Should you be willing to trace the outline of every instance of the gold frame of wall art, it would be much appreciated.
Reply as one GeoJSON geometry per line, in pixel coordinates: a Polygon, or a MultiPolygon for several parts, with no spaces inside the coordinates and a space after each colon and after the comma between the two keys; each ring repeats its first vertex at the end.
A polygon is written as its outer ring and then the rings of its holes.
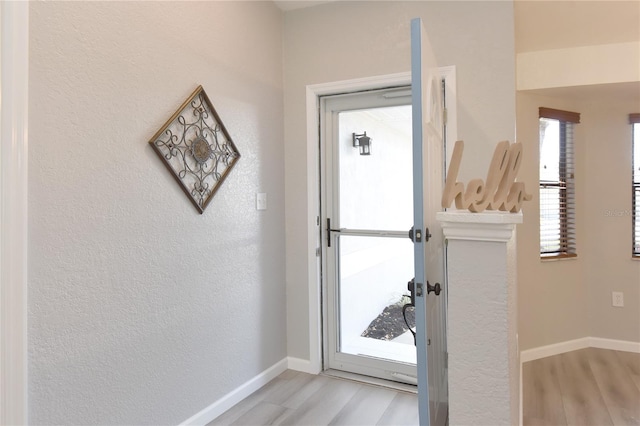
{"type": "Polygon", "coordinates": [[[202,86],[198,87],[149,141],[155,151],[199,212],[202,214],[239,159],[240,154],[202,86]]]}

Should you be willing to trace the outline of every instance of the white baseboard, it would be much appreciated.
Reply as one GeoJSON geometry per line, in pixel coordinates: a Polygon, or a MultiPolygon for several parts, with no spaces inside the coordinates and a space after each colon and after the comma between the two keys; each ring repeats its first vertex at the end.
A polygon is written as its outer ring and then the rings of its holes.
{"type": "Polygon", "coordinates": [[[594,337],[589,337],[590,347],[614,350],[628,352],[640,353],[640,342],[635,342],[594,337]]]}
{"type": "Polygon", "coordinates": [[[534,348],[522,351],[520,355],[520,362],[522,363],[572,351],[590,347],[620,351],[640,353],[640,342],[627,341],[593,337],[586,337],[578,339],[562,342],[555,344],[534,348]]]}
{"type": "Polygon", "coordinates": [[[522,363],[530,361],[560,354],[572,351],[586,348],[590,346],[590,338],[587,337],[583,338],[567,341],[545,346],[530,349],[522,351],[520,355],[520,362],[522,363]]]}
{"type": "Polygon", "coordinates": [[[288,365],[288,369],[303,372],[310,374],[318,374],[318,371],[313,371],[316,369],[313,369],[310,361],[308,360],[292,357],[287,358],[288,365]]]}
{"type": "Polygon", "coordinates": [[[284,358],[266,370],[241,385],[190,418],[184,421],[181,425],[205,425],[210,422],[266,384],[286,370],[288,366],[288,359],[284,358]]]}

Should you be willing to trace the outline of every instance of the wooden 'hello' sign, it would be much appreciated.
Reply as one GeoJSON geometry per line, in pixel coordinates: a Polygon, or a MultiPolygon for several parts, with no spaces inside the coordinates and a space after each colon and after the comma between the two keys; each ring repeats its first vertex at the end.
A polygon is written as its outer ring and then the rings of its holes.
{"type": "Polygon", "coordinates": [[[474,179],[468,182],[466,189],[463,183],[456,182],[464,148],[464,142],[459,140],[455,144],[442,198],[442,207],[448,208],[455,199],[456,209],[467,209],[472,212],[481,212],[485,210],[497,210],[515,213],[519,212],[524,201],[531,201],[532,195],[526,193],[524,182],[515,182],[522,160],[522,144],[517,142],[511,145],[508,141],[503,141],[497,144],[487,175],[486,182],[481,179],[474,179]]]}

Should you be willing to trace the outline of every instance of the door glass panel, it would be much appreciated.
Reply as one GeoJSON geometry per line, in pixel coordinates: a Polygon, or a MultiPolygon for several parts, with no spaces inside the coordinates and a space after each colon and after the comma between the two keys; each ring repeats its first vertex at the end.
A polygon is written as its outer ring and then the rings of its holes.
{"type": "MultiPolygon", "coordinates": [[[[413,243],[407,238],[398,238],[340,235],[338,239],[339,251],[339,351],[344,353],[385,359],[404,363],[415,364],[416,354],[413,337],[403,318],[402,309],[404,304],[409,303],[407,283],[413,276],[413,243]]],[[[413,307],[407,309],[407,319],[412,328],[416,327],[413,307]]]]}
{"type": "Polygon", "coordinates": [[[339,220],[340,227],[350,229],[409,230],[413,224],[412,173],[411,105],[398,106],[341,112],[339,116],[339,139],[338,143],[340,207],[339,220]],[[371,139],[370,155],[362,155],[360,147],[353,147],[353,134],[365,134],[371,139]]]}
{"type": "MultiPolygon", "coordinates": [[[[413,222],[412,129],[412,109],[409,96],[386,96],[387,89],[327,97],[321,100],[323,115],[322,130],[326,136],[321,148],[325,162],[323,186],[326,195],[323,214],[329,226],[326,249],[327,295],[328,302],[326,359],[328,368],[391,380],[415,384],[416,368],[416,354],[413,336],[404,321],[401,308],[410,302],[407,283],[414,275],[413,243],[407,236],[413,222]],[[365,132],[371,143],[368,150],[354,144],[354,137],[364,136],[365,132]]],[[[406,309],[409,323],[415,329],[414,307],[406,309]]]]}

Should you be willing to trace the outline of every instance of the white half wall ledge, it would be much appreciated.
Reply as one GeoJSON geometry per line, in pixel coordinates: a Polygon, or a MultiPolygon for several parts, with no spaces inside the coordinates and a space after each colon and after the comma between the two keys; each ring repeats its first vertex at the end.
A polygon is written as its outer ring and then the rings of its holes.
{"type": "Polygon", "coordinates": [[[512,238],[514,226],[523,222],[523,213],[509,213],[497,211],[487,211],[480,213],[474,213],[464,210],[446,210],[448,211],[436,213],[436,218],[442,225],[443,232],[446,239],[451,240],[483,241],[500,242],[507,242],[512,238]]]}
{"type": "Polygon", "coordinates": [[[441,223],[444,235],[447,240],[447,281],[446,288],[448,300],[447,319],[448,328],[447,335],[449,359],[449,417],[451,425],[478,424],[507,425],[519,424],[520,419],[520,364],[517,343],[516,249],[514,233],[515,225],[522,222],[522,214],[491,211],[479,213],[458,210],[437,213],[436,218],[441,223]]]}

